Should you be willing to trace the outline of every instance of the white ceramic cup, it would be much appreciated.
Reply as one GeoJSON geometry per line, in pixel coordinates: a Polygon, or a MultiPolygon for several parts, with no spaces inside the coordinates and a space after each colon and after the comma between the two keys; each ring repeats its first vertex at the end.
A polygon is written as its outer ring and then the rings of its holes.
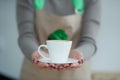
{"type": "Polygon", "coordinates": [[[47,40],[46,43],[48,44],[45,45],[43,44],[38,47],[38,51],[40,55],[44,58],[51,60],[51,62],[56,63],[63,63],[67,62],[69,54],[71,49],[72,43],[72,41],[58,40],[47,40]],[[48,49],[48,52],[50,57],[49,58],[45,56],[44,55],[42,50],[40,49],[43,47],[44,47],[48,49]]]}

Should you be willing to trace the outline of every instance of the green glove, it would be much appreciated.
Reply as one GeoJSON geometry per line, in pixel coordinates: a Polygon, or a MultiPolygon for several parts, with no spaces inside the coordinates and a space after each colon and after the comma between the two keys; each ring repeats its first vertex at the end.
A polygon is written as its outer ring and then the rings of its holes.
{"type": "Polygon", "coordinates": [[[68,37],[64,30],[60,29],[59,29],[55,31],[48,36],[48,39],[51,40],[68,40],[68,37]]]}

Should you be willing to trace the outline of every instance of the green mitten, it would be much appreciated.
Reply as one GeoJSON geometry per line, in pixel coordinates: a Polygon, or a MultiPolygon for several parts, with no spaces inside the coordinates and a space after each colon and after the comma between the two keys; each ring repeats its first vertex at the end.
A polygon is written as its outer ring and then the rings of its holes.
{"type": "Polygon", "coordinates": [[[48,36],[48,39],[51,40],[67,40],[68,38],[68,37],[64,30],[60,29],[59,29],[55,31],[48,36]]]}

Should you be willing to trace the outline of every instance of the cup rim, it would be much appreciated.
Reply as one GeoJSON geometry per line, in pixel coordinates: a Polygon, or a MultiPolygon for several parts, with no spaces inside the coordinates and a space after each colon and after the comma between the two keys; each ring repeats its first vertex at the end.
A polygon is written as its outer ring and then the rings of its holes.
{"type": "Polygon", "coordinates": [[[60,42],[58,41],[62,42],[60,41],[65,42],[73,42],[70,40],[46,40],[46,42],[51,42],[56,41],[60,42]]]}

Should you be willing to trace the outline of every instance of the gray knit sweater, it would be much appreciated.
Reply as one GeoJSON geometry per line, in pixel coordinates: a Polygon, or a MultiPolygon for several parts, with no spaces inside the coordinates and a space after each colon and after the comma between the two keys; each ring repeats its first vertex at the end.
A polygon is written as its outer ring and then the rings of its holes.
{"type": "MultiPolygon", "coordinates": [[[[100,26],[101,9],[101,5],[100,4],[101,0],[84,0],[85,6],[85,11],[83,17],[82,27],[81,38],[79,45],[76,49],[80,50],[83,54],[84,58],[84,60],[88,60],[89,59],[93,56],[96,51],[97,48],[96,43],[96,37],[97,37],[100,26]]],[[[35,51],[36,51],[39,45],[37,40],[36,35],[34,28],[35,24],[34,23],[34,18],[35,11],[33,5],[33,1],[35,0],[18,0],[17,3],[17,18],[19,34],[19,45],[25,56],[30,60],[31,60],[31,54],[35,51]]],[[[75,14],[74,12],[74,8],[72,2],[72,0],[46,0],[44,8],[44,10],[54,13],[61,16],[66,15],[75,14]]]]}

